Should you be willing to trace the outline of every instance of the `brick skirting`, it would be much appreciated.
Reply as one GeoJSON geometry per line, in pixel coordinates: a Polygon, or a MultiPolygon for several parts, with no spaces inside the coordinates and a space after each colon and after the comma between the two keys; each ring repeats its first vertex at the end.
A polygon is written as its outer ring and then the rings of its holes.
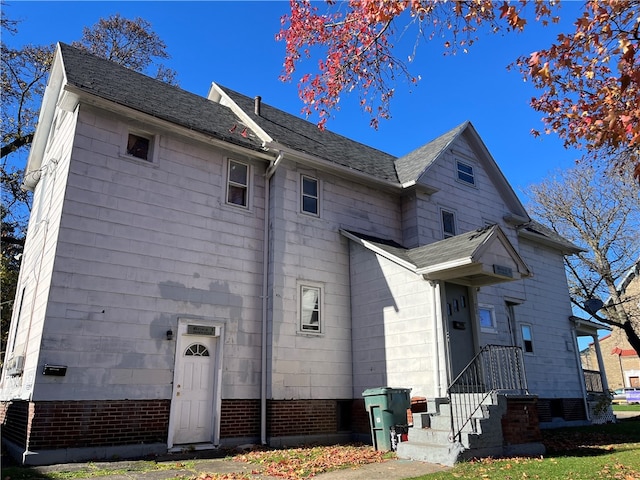
{"type": "MultiPolygon", "coordinates": [[[[0,404],[3,437],[30,451],[138,444],[167,443],[170,412],[170,400],[64,401],[39,402],[17,401],[0,404]]],[[[267,435],[271,437],[332,434],[351,431],[354,419],[360,431],[368,431],[368,423],[361,400],[326,400],[273,400],[267,402],[267,435]]],[[[260,399],[229,399],[221,401],[220,438],[260,438],[260,399]]]]}
{"type": "Polygon", "coordinates": [[[27,444],[27,436],[29,417],[29,403],[25,401],[19,401],[17,402],[4,402],[0,403],[0,422],[2,426],[2,437],[13,442],[17,445],[25,448],[27,444]]]}
{"type": "Polygon", "coordinates": [[[507,409],[502,419],[502,429],[504,445],[513,445],[542,442],[542,437],[539,424],[537,405],[537,398],[534,397],[530,398],[507,398],[507,409]]]}

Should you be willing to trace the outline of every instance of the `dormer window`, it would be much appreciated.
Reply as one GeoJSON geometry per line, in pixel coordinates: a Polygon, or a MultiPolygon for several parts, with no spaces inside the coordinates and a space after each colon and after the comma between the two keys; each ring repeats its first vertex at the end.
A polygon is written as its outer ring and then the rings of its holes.
{"type": "Polygon", "coordinates": [[[457,179],[465,183],[470,185],[475,186],[475,179],[473,166],[463,162],[457,160],[456,164],[457,168],[457,179]]]}

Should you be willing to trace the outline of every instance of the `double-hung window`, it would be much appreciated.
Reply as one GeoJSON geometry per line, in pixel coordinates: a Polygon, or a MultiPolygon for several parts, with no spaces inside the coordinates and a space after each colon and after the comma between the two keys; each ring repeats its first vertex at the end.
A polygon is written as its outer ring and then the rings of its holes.
{"type": "Polygon", "coordinates": [[[301,212],[309,214],[319,216],[319,189],[318,180],[310,176],[302,175],[301,178],[301,212]]]}
{"type": "Polygon", "coordinates": [[[534,347],[533,342],[532,329],[531,325],[525,324],[521,324],[521,330],[523,346],[524,353],[530,353],[530,354],[534,353],[534,347]]]}
{"type": "Polygon", "coordinates": [[[441,215],[443,235],[445,239],[456,235],[455,219],[455,215],[453,212],[445,210],[441,210],[441,215]]]}
{"type": "Polygon", "coordinates": [[[475,179],[473,166],[469,164],[460,161],[456,161],[457,175],[457,179],[460,181],[470,185],[475,186],[475,179]]]}
{"type": "Polygon", "coordinates": [[[304,285],[300,285],[300,331],[302,332],[321,333],[321,288],[319,287],[304,285]]]}
{"type": "Polygon", "coordinates": [[[227,203],[247,208],[248,206],[249,174],[249,166],[245,164],[229,159],[228,166],[227,189],[227,203]]]}

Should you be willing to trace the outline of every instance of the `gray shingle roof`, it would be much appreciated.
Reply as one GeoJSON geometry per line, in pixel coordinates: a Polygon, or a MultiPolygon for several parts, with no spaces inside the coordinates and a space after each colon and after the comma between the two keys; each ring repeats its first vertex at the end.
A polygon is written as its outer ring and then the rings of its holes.
{"type": "Polygon", "coordinates": [[[293,149],[322,158],[330,162],[392,182],[398,182],[394,164],[394,156],[327,130],[320,130],[315,124],[261,102],[260,116],[255,114],[254,99],[225,87],[218,85],[243,111],[277,142],[293,149]]]}
{"type": "Polygon", "coordinates": [[[377,248],[413,265],[417,270],[428,267],[464,258],[470,258],[487,240],[499,226],[493,225],[468,232],[429,244],[411,249],[405,248],[393,242],[354,232],[349,233],[376,246],[377,248]]]}
{"type": "Polygon", "coordinates": [[[241,135],[243,128],[238,128],[233,132],[229,131],[241,120],[228,108],[197,95],[139,73],[65,44],[59,43],[68,83],[86,92],[155,117],[219,139],[256,150],[261,149],[261,143],[251,131],[246,138],[241,135]]]}
{"type": "Polygon", "coordinates": [[[395,163],[400,182],[404,183],[417,180],[430,164],[431,165],[439,156],[468,126],[469,122],[467,121],[433,140],[421,147],[396,160],[395,163]]]}

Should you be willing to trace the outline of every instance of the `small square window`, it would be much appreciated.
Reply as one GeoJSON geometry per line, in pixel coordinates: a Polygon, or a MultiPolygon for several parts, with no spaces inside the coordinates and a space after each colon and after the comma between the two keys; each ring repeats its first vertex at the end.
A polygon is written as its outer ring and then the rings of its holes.
{"type": "Polygon", "coordinates": [[[523,349],[525,353],[533,353],[534,351],[532,333],[532,326],[525,324],[521,325],[521,329],[523,345],[523,349]]]}
{"type": "Polygon", "coordinates": [[[128,138],[126,151],[127,155],[130,155],[137,158],[145,160],[150,161],[150,147],[151,143],[150,139],[133,133],[129,133],[128,138]]]}
{"type": "Polygon", "coordinates": [[[455,216],[453,212],[441,210],[443,234],[444,238],[448,238],[456,235],[455,222],[455,216]]]}
{"type": "Polygon", "coordinates": [[[321,290],[319,287],[301,286],[300,293],[300,310],[301,314],[300,323],[300,328],[302,332],[306,332],[321,333],[321,311],[320,307],[321,303],[321,290]]]}
{"type": "Polygon", "coordinates": [[[457,178],[461,181],[470,185],[475,185],[475,180],[473,166],[459,161],[457,161],[457,178]]]}
{"type": "Polygon", "coordinates": [[[478,312],[481,331],[486,332],[495,333],[497,330],[494,307],[489,305],[479,305],[478,312]]]}
{"type": "Polygon", "coordinates": [[[227,203],[244,207],[248,207],[248,180],[249,166],[229,159],[228,168],[227,195],[227,203]]]}
{"type": "Polygon", "coordinates": [[[318,215],[319,197],[318,180],[314,178],[302,175],[301,204],[302,212],[314,215],[318,215]]]}

